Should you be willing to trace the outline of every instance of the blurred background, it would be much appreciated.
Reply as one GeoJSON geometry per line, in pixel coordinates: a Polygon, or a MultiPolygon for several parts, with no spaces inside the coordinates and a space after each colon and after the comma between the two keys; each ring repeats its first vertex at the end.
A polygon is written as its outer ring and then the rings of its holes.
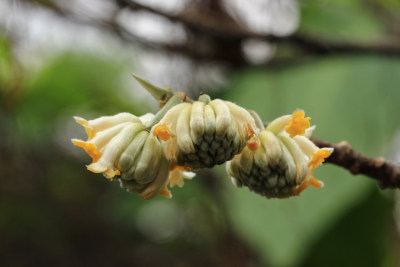
{"type": "Polygon", "coordinates": [[[0,5],[0,266],[343,266],[400,266],[400,203],[396,190],[381,190],[374,180],[361,176],[353,176],[346,170],[327,164],[317,169],[315,175],[325,183],[324,189],[307,189],[301,196],[285,200],[269,200],[243,189],[236,189],[226,175],[224,166],[200,172],[182,188],[172,188],[172,200],[159,196],[148,202],[121,189],[118,182],[107,181],[102,175],[90,173],[84,166],[91,161],[84,151],[72,145],[70,138],[86,138],[83,130],[71,117],[77,115],[89,119],[126,111],[138,115],[157,111],[157,103],[129,75],[133,72],[160,86],[167,85],[196,99],[200,92],[229,100],[259,113],[266,122],[302,107],[317,126],[314,136],[334,143],[346,140],[358,151],[374,157],[382,156],[396,163],[400,163],[400,2],[395,0],[138,0],[1,0],[0,5]]]}

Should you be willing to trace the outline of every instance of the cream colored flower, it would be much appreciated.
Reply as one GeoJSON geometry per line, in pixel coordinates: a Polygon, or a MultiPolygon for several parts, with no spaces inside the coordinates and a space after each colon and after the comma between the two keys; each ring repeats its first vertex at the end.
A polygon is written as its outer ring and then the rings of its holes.
{"type": "Polygon", "coordinates": [[[208,96],[202,95],[199,100],[192,103],[182,103],[170,109],[157,125],[153,129],[152,133],[161,140],[165,141],[164,150],[167,158],[176,165],[185,167],[191,169],[210,168],[217,164],[221,164],[231,159],[244,148],[247,143],[255,147],[257,146],[257,138],[258,130],[252,117],[246,110],[231,102],[223,101],[218,99],[211,101],[208,96]]]}
{"type": "Polygon", "coordinates": [[[154,115],[148,113],[140,118],[128,113],[121,113],[113,116],[106,116],[96,119],[88,121],[79,117],[75,117],[75,120],[84,127],[88,135],[88,140],[84,141],[76,139],[72,139],[73,144],[82,148],[92,157],[93,162],[87,166],[88,170],[97,173],[103,173],[109,178],[113,178],[117,176],[121,179],[121,185],[127,187],[129,191],[139,193],[142,198],[149,199],[160,193],[169,196],[167,192],[163,190],[167,182],[169,175],[170,164],[164,155],[160,141],[146,129],[148,123],[151,122],[154,115]]]}
{"type": "Polygon", "coordinates": [[[322,182],[313,177],[313,170],[323,162],[325,158],[329,157],[333,150],[332,148],[319,148],[312,143],[309,139],[315,127],[310,127],[309,118],[304,118],[304,112],[301,110],[296,110],[293,114],[280,117],[270,123],[266,129],[261,131],[259,138],[261,145],[257,149],[253,150],[248,147],[244,148],[242,152],[234,157],[227,165],[227,171],[234,184],[239,187],[247,186],[250,190],[269,198],[285,198],[299,194],[310,185],[318,188],[323,186],[322,182]]]}
{"type": "MultiPolygon", "coordinates": [[[[172,198],[172,195],[167,186],[168,184],[171,188],[177,185],[180,187],[183,187],[185,179],[192,179],[195,175],[195,173],[186,171],[183,167],[177,166],[171,168],[170,166],[168,161],[162,163],[168,163],[168,164],[162,166],[163,169],[168,170],[168,178],[166,183],[162,187],[159,194],[164,196],[168,198],[172,198]]],[[[132,180],[120,179],[121,187],[126,188],[128,192],[135,193],[139,191],[144,199],[150,199],[149,197],[145,197],[148,193],[152,193],[154,187],[159,188],[160,185],[154,184],[146,188],[145,189],[146,185],[140,184],[136,180],[132,180]]],[[[164,173],[163,171],[159,174],[164,173]]]]}

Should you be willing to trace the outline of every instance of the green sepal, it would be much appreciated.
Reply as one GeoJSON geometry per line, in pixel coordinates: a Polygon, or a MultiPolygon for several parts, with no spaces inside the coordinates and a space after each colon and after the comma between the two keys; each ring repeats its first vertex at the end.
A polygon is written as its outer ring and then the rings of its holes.
{"type": "Polygon", "coordinates": [[[162,88],[154,85],[138,76],[132,73],[132,75],[140,85],[148,91],[155,99],[161,103],[165,103],[173,94],[172,90],[167,87],[166,88],[162,88]]]}

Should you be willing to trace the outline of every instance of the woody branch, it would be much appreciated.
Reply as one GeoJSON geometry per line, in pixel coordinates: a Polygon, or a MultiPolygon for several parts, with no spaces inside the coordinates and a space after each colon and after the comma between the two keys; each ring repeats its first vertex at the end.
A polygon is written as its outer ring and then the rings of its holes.
{"type": "Polygon", "coordinates": [[[148,48],[170,53],[182,55],[197,61],[208,61],[213,60],[223,62],[233,66],[242,66],[252,64],[244,57],[241,45],[243,41],[251,38],[265,41],[271,44],[287,44],[293,48],[294,53],[287,58],[276,55],[267,65],[281,62],[285,63],[296,62],[300,59],[309,56],[325,56],[335,54],[370,54],[400,56],[400,46],[399,37],[395,34],[389,35],[378,42],[369,43],[342,41],[311,35],[305,32],[299,31],[287,36],[277,36],[269,34],[258,34],[253,32],[229,15],[218,0],[189,1],[188,5],[181,11],[175,14],[164,11],[130,0],[115,0],[116,11],[110,12],[108,18],[101,18],[93,19],[83,17],[64,7],[55,2],[24,0],[19,1],[37,4],[51,10],[68,19],[112,32],[126,42],[148,48]],[[162,42],[147,40],[133,33],[122,23],[117,19],[120,13],[127,10],[131,11],[133,17],[137,11],[143,11],[155,14],[183,26],[188,36],[187,42],[177,43],[172,40],[168,42],[162,42]]]}
{"type": "Polygon", "coordinates": [[[354,175],[362,174],[378,181],[382,188],[400,188],[400,167],[387,161],[383,157],[374,158],[364,155],[353,149],[351,147],[348,143],[344,141],[338,144],[333,144],[326,141],[315,138],[311,140],[319,147],[330,147],[334,148],[334,151],[330,157],[326,159],[326,162],[342,167],[350,171],[354,175]]]}

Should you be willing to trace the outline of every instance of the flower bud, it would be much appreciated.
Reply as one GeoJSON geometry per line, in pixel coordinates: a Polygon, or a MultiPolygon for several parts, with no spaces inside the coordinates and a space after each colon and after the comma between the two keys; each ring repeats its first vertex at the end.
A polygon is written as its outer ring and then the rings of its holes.
{"type": "Polygon", "coordinates": [[[170,196],[165,190],[161,190],[165,187],[169,174],[170,164],[164,155],[160,141],[146,129],[146,125],[155,116],[151,114],[147,114],[141,117],[137,117],[128,113],[121,113],[114,116],[107,116],[88,121],[75,116],[75,120],[84,127],[88,135],[88,140],[84,141],[76,139],[72,139],[73,144],[82,148],[92,157],[93,162],[87,166],[88,170],[97,173],[104,173],[106,177],[111,178],[119,176],[122,186],[127,187],[129,191],[139,193],[142,198],[149,199],[160,193],[170,196]]]}
{"type": "Polygon", "coordinates": [[[192,103],[182,103],[170,109],[157,125],[152,129],[152,133],[161,140],[165,141],[164,151],[168,160],[179,166],[184,166],[191,169],[210,168],[217,164],[221,164],[233,158],[233,156],[240,152],[251,138],[256,138],[258,130],[252,117],[249,112],[233,103],[217,99],[212,101],[206,95],[202,95],[199,100],[192,103]]]}
{"type": "Polygon", "coordinates": [[[252,191],[268,198],[287,198],[291,196],[298,195],[306,188],[310,185],[319,188],[324,184],[313,177],[313,170],[323,162],[332,152],[333,148],[324,148],[320,149],[309,140],[312,132],[315,127],[310,127],[309,118],[304,118],[304,111],[298,110],[291,115],[283,116],[271,122],[265,130],[262,130],[259,137],[260,141],[260,145],[254,151],[248,147],[244,148],[242,152],[234,157],[227,165],[227,173],[231,178],[233,183],[238,187],[246,186],[252,191]]]}

